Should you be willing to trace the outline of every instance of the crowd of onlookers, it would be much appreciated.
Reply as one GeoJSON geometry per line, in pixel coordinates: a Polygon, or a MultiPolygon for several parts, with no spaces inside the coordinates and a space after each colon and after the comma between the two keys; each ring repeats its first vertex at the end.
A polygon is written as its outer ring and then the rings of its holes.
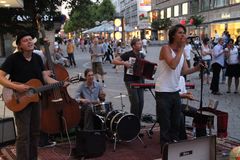
{"type": "Polygon", "coordinates": [[[191,51],[195,55],[193,59],[194,63],[198,63],[199,60],[203,60],[207,65],[203,72],[204,83],[210,84],[210,89],[214,95],[220,95],[222,94],[219,89],[219,83],[225,84],[227,76],[227,93],[232,93],[232,81],[234,77],[235,87],[233,92],[236,94],[238,93],[239,80],[240,74],[240,34],[235,41],[226,29],[221,35],[221,37],[215,29],[215,34],[213,38],[205,37],[201,39],[198,37],[188,38],[188,42],[185,47],[185,54],[189,67],[190,65],[191,55],[191,51]],[[210,75],[212,71],[212,78],[210,82],[210,75]]]}

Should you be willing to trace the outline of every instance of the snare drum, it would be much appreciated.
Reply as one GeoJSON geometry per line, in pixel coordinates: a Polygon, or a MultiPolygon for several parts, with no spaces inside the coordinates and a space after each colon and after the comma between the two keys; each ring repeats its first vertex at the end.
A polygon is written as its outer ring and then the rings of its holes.
{"type": "Polygon", "coordinates": [[[102,116],[106,116],[109,112],[113,110],[112,105],[112,103],[110,102],[102,102],[102,103],[93,107],[94,112],[97,114],[102,116]]]}
{"type": "Polygon", "coordinates": [[[106,127],[108,136],[113,137],[116,133],[117,138],[124,141],[129,141],[135,139],[138,135],[140,131],[140,122],[138,118],[133,114],[120,111],[116,110],[112,110],[114,111],[109,112],[106,117],[105,122],[106,127]]]}

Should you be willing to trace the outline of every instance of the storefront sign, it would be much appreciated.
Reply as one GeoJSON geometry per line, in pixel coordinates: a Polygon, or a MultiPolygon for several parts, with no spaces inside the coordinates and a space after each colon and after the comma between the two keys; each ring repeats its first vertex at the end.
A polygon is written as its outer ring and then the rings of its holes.
{"type": "Polygon", "coordinates": [[[223,19],[231,18],[230,13],[222,13],[221,16],[222,20],[223,19]]]}

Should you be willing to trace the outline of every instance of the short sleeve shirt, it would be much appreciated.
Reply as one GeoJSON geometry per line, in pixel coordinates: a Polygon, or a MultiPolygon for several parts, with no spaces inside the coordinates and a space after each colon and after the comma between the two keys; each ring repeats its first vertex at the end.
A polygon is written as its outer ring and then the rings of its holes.
{"type": "Polygon", "coordinates": [[[44,81],[43,80],[42,71],[44,71],[44,67],[43,62],[40,56],[36,54],[32,54],[32,57],[30,61],[26,60],[22,53],[20,52],[16,52],[16,53],[9,56],[1,66],[1,68],[0,69],[10,75],[9,79],[12,81],[16,82],[25,83],[30,80],[33,79],[39,79],[43,83],[44,81]]]}
{"type": "Polygon", "coordinates": [[[102,89],[101,85],[98,82],[94,81],[93,83],[93,87],[91,88],[88,87],[85,81],[82,85],[81,83],[80,87],[77,89],[75,99],[82,98],[88,99],[89,100],[94,101],[98,100],[99,94],[102,89]]]}

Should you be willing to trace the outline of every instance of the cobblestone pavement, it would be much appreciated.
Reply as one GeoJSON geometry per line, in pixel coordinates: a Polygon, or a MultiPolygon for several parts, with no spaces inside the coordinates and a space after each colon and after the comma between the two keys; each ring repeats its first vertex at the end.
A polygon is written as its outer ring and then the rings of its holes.
{"type": "MultiPolygon", "coordinates": [[[[203,107],[208,106],[209,99],[214,99],[219,101],[218,108],[216,109],[223,111],[228,112],[229,116],[228,121],[228,136],[238,139],[240,139],[240,127],[239,123],[240,119],[240,110],[239,101],[240,95],[232,93],[226,93],[227,89],[226,90],[227,84],[220,84],[220,91],[224,94],[220,96],[212,95],[209,89],[209,85],[205,84],[203,86],[203,107]]],[[[127,90],[126,92],[125,86],[123,82],[123,70],[122,66],[117,74],[115,71],[115,69],[112,69],[113,65],[108,62],[103,64],[104,70],[107,74],[106,73],[105,78],[106,88],[103,88],[107,94],[106,101],[112,102],[113,108],[119,110],[123,107],[124,111],[129,112],[129,102],[128,97],[118,98],[114,98],[122,94],[127,95],[127,90]]],[[[91,67],[90,61],[90,57],[88,53],[82,53],[79,48],[75,53],[75,57],[77,65],[77,68],[67,68],[70,76],[75,76],[79,73],[83,73],[86,67],[91,67]]],[[[155,119],[155,101],[153,97],[150,92],[146,90],[145,95],[145,103],[144,107],[143,114],[151,114],[155,119]]],[[[200,99],[200,81],[198,72],[188,76],[190,78],[191,82],[195,84],[195,89],[190,90],[196,98],[196,99],[200,99]]],[[[157,62],[159,56],[160,46],[148,46],[148,52],[146,58],[147,59],[153,62],[157,62]]],[[[12,116],[12,112],[5,108],[3,103],[1,100],[0,105],[0,109],[1,117],[5,116],[7,117],[12,116]]],[[[68,87],[69,94],[73,97],[76,87],[80,84],[73,84],[68,87]]],[[[199,102],[194,102],[190,101],[189,105],[199,108],[199,102]]],[[[216,132],[216,119],[214,127],[213,132],[216,132]]],[[[146,83],[153,83],[154,81],[147,80],[146,83]]],[[[62,46],[63,50],[65,50],[65,46],[62,46]]],[[[189,119],[186,122],[191,123],[189,119]]]]}

